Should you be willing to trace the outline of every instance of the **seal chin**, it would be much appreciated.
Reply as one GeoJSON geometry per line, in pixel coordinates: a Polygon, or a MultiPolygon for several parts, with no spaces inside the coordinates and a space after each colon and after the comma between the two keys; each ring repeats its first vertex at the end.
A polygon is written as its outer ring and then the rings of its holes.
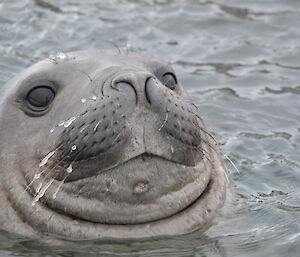
{"type": "MultiPolygon", "coordinates": [[[[67,183],[60,185],[61,181],[52,181],[43,197],[33,205],[34,194],[24,194],[23,185],[14,180],[10,186],[15,190],[10,192],[9,201],[21,218],[35,230],[38,228],[40,232],[53,234],[71,239],[122,238],[142,238],[156,236],[181,234],[191,232],[207,223],[215,214],[218,209],[223,206],[227,190],[227,179],[225,167],[216,153],[211,152],[211,161],[205,159],[193,168],[174,163],[170,168],[168,161],[158,157],[148,156],[140,156],[95,176],[67,183]],[[168,164],[168,169],[163,165],[168,164]],[[173,182],[177,180],[177,185],[173,182]],[[142,168],[146,165],[147,169],[142,168]],[[60,190],[56,193],[59,186],[60,190]]],[[[37,189],[38,183],[33,183],[32,188],[37,189]]]]}
{"type": "Polygon", "coordinates": [[[59,187],[61,181],[53,181],[53,183],[48,189],[42,200],[48,207],[66,215],[82,220],[96,223],[121,225],[122,224],[138,224],[160,220],[171,216],[185,209],[198,199],[205,190],[210,181],[211,171],[202,161],[197,165],[193,167],[182,165],[157,156],[150,155],[144,153],[123,163],[109,169],[100,171],[95,175],[67,182],[59,187]],[[58,194],[54,192],[59,188],[58,194]]]}

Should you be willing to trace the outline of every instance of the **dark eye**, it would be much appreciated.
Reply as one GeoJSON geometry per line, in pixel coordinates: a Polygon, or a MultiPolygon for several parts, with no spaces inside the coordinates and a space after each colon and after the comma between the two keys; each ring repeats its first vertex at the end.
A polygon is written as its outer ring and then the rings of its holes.
{"type": "Polygon", "coordinates": [[[172,90],[175,90],[177,83],[177,79],[175,75],[173,73],[169,72],[167,73],[165,73],[162,77],[161,82],[167,87],[172,90]]]}
{"type": "Polygon", "coordinates": [[[46,110],[52,102],[55,96],[55,93],[51,87],[42,85],[34,88],[29,91],[26,97],[26,101],[27,105],[30,109],[34,111],[39,112],[46,110]]]}

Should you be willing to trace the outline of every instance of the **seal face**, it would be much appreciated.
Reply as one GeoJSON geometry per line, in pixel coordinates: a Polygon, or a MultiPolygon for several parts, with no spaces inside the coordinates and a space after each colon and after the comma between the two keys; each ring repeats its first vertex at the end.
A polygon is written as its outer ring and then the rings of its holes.
{"type": "Polygon", "coordinates": [[[6,85],[0,98],[0,138],[1,142],[0,171],[3,178],[1,185],[1,201],[0,224],[4,229],[23,234],[49,233],[72,239],[121,238],[137,238],[164,235],[170,235],[190,232],[202,226],[223,205],[227,189],[229,185],[224,164],[212,136],[207,130],[195,106],[190,100],[179,82],[172,68],[167,63],[133,54],[126,55],[111,52],[95,50],[61,54],[35,64],[6,85]]]}

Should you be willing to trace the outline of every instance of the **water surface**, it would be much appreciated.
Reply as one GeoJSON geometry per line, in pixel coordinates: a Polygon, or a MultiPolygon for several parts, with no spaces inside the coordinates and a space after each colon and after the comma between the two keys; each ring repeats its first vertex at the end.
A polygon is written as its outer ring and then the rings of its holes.
{"type": "Polygon", "coordinates": [[[210,125],[217,133],[222,149],[233,161],[239,169],[239,173],[227,162],[237,193],[235,210],[223,218],[217,218],[206,232],[199,231],[185,236],[138,241],[109,241],[76,243],[48,238],[40,240],[25,239],[2,232],[0,236],[0,256],[173,256],[256,256],[275,256],[295,257],[300,256],[300,79],[300,1],[296,0],[197,0],[117,0],[113,1],[107,0],[0,0],[0,86],[26,67],[54,53],[93,48],[113,48],[115,44],[123,51],[132,51],[166,60],[174,66],[179,78],[210,125]]]}

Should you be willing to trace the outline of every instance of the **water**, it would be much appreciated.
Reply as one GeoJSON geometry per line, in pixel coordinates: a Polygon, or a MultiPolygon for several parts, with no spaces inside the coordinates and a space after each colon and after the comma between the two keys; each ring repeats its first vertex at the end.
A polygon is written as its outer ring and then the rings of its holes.
{"type": "Polygon", "coordinates": [[[180,80],[186,87],[202,114],[217,133],[223,150],[239,168],[240,174],[227,162],[232,172],[231,176],[236,186],[238,207],[227,217],[217,219],[205,233],[200,231],[185,236],[138,241],[72,242],[58,240],[53,238],[39,239],[26,239],[0,232],[0,256],[199,256],[241,256],[246,257],[275,256],[300,257],[300,111],[300,1],[296,0],[185,0],[117,0],[113,1],[107,0],[38,0],[32,1],[0,0],[0,85],[29,65],[52,54],[92,48],[113,48],[117,51],[133,51],[162,59],[172,63],[180,80]]]}

